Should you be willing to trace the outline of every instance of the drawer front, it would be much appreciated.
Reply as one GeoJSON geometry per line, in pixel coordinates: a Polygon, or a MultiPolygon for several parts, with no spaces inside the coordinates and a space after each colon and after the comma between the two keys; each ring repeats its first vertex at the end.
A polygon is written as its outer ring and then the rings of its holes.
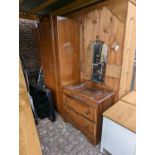
{"type": "Polygon", "coordinates": [[[65,113],[72,122],[75,122],[73,123],[80,127],[81,130],[81,127],[84,132],[88,132],[90,135],[95,136],[95,124],[82,116],[81,115],[77,113],[73,110],[67,106],[65,104],[64,109],[65,109],[65,113]]]}
{"type": "Polygon", "coordinates": [[[65,100],[64,102],[67,106],[71,108],[78,113],[82,115],[92,121],[95,122],[96,118],[95,120],[96,112],[95,114],[95,109],[92,108],[87,105],[86,105],[83,103],[74,98],[67,96],[65,96],[65,100]]]}

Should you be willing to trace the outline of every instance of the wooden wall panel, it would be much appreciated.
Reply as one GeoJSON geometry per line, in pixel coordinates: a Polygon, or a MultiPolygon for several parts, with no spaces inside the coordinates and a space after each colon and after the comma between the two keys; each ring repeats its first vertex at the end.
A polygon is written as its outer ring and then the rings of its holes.
{"type": "Polygon", "coordinates": [[[133,71],[134,60],[136,45],[136,7],[133,3],[129,2],[128,5],[128,12],[126,26],[125,38],[124,45],[123,59],[121,75],[121,79],[119,92],[119,96],[120,98],[130,92],[131,83],[133,71]]]}
{"type": "Polygon", "coordinates": [[[19,72],[19,108],[19,154],[22,155],[42,155],[40,145],[36,128],[33,116],[30,105],[26,89],[25,79],[24,78],[22,68],[20,63],[19,72]]]}
{"type": "MultiPolygon", "coordinates": [[[[101,1],[92,5],[90,5],[88,6],[73,12],[66,14],[65,16],[69,18],[75,18],[79,16],[81,16],[93,10],[98,9],[103,7],[107,7],[122,23],[126,23],[127,11],[128,0],[103,0],[105,1],[101,1]]],[[[136,0],[132,0],[130,1],[134,1],[136,0]]]]}
{"type": "Polygon", "coordinates": [[[136,0],[131,0],[129,1],[136,5],[136,0]]]}
{"type": "Polygon", "coordinates": [[[121,66],[119,65],[108,65],[107,63],[106,67],[106,71],[105,75],[111,77],[116,78],[120,78],[121,70],[121,66]]]}
{"type": "MultiPolygon", "coordinates": [[[[99,36],[99,39],[105,42],[108,46],[108,64],[111,65],[120,65],[120,67],[122,63],[123,51],[123,46],[125,25],[108,9],[105,7],[103,7],[90,12],[84,15],[79,18],[80,22],[80,30],[81,36],[80,40],[81,48],[81,56],[82,56],[81,60],[82,64],[81,71],[81,76],[82,80],[90,80],[90,73],[86,73],[86,63],[85,65],[86,59],[86,51],[89,45],[92,41],[96,40],[96,36],[99,36]],[[116,53],[112,48],[112,47],[114,43],[118,43],[119,47],[118,51],[116,53]]],[[[119,86],[120,79],[106,76],[105,79],[105,84],[116,93],[117,97],[118,96],[119,86]]]]}

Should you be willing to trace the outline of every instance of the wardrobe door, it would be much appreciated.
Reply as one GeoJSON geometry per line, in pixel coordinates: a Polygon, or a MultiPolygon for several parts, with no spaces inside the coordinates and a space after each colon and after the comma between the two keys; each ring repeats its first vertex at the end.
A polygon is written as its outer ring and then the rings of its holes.
{"type": "Polygon", "coordinates": [[[56,109],[59,111],[59,109],[62,109],[59,106],[58,98],[57,93],[57,87],[56,70],[56,65],[54,53],[54,45],[53,38],[52,40],[54,33],[53,35],[52,21],[50,16],[43,16],[40,20],[39,24],[40,34],[40,39],[41,51],[40,53],[41,57],[41,61],[43,69],[44,77],[44,82],[46,86],[46,87],[50,89],[54,95],[56,109]]]}
{"type": "Polygon", "coordinates": [[[78,22],[67,18],[61,17],[57,17],[55,18],[57,23],[56,29],[57,27],[57,37],[56,35],[57,41],[57,46],[59,62],[60,75],[61,87],[74,83],[79,82],[80,80],[80,54],[79,31],[79,24],[78,22]]]}
{"type": "Polygon", "coordinates": [[[50,89],[54,94],[56,101],[56,107],[59,113],[63,113],[62,91],[63,86],[78,82],[80,81],[80,65],[79,34],[79,27],[78,22],[65,18],[59,17],[55,17],[45,16],[40,19],[40,25],[41,55],[41,59],[43,67],[44,77],[46,87],[50,89]]]}
{"type": "Polygon", "coordinates": [[[58,87],[57,91],[59,98],[59,105],[61,105],[61,109],[62,115],[63,116],[64,109],[63,106],[62,92],[62,88],[66,85],[68,85],[79,82],[80,80],[80,55],[79,32],[79,23],[73,20],[62,17],[53,17],[54,38],[55,46],[55,51],[54,49],[55,55],[54,53],[56,60],[56,65],[58,69],[56,69],[57,73],[57,78],[59,87],[58,87]]]}

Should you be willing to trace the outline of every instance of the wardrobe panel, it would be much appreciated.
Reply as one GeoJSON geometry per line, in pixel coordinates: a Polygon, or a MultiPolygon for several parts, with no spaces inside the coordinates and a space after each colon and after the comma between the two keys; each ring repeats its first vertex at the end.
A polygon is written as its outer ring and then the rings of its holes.
{"type": "Polygon", "coordinates": [[[60,17],[45,16],[40,19],[40,25],[41,55],[41,59],[43,67],[45,85],[48,88],[54,93],[56,107],[58,111],[58,112],[63,113],[62,92],[62,87],[66,85],[72,84],[80,81],[80,63],[79,58],[80,60],[79,39],[79,23],[73,20],[61,17],[60,17]]]}
{"type": "Polygon", "coordinates": [[[60,70],[61,84],[62,87],[69,84],[75,83],[80,81],[80,57],[79,32],[79,25],[77,21],[76,21],[61,17],[57,17],[57,28],[58,42],[58,46],[59,54],[58,52],[60,70]]]}
{"type": "Polygon", "coordinates": [[[41,61],[43,69],[44,77],[44,82],[46,86],[46,87],[50,89],[54,95],[55,100],[56,104],[56,109],[59,110],[59,106],[57,102],[58,98],[57,96],[56,98],[56,90],[57,86],[56,77],[56,67],[53,49],[53,42],[52,37],[53,33],[52,29],[52,25],[51,21],[50,16],[45,16],[40,19],[39,29],[40,27],[40,39],[41,51],[40,53],[41,57],[41,61]]]}

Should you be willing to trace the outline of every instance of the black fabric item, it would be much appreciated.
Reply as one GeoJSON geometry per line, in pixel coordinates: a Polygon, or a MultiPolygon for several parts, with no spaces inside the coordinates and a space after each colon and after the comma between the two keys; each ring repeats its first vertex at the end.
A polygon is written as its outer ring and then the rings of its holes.
{"type": "Polygon", "coordinates": [[[44,88],[40,87],[38,87],[30,85],[30,93],[33,99],[34,106],[36,110],[38,117],[42,119],[46,117],[50,117],[48,118],[52,121],[55,121],[55,111],[53,99],[53,96],[49,89],[44,88]]]}

